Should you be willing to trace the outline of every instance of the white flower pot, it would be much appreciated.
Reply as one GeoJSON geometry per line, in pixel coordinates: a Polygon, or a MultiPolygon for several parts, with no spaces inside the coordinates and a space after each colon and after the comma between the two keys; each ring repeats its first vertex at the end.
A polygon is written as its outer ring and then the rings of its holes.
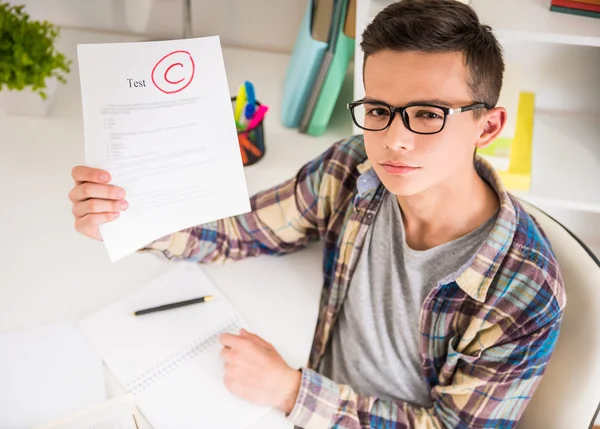
{"type": "Polygon", "coordinates": [[[10,91],[5,88],[0,93],[0,107],[6,114],[13,115],[42,116],[47,116],[59,83],[56,78],[51,78],[46,81],[47,88],[43,91],[46,93],[47,98],[43,99],[37,92],[33,92],[29,87],[22,91],[10,91]]]}

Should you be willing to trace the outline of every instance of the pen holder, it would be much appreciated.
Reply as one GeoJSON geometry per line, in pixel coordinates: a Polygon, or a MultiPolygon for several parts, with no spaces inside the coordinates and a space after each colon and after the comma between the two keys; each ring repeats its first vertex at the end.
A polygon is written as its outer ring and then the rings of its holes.
{"type": "MultiPolygon", "coordinates": [[[[238,141],[240,150],[242,157],[243,165],[248,166],[256,163],[264,156],[265,152],[264,120],[263,117],[258,124],[249,129],[237,129],[238,141]]],[[[231,96],[232,106],[234,106],[237,97],[231,96]]],[[[257,100],[256,105],[259,106],[260,104],[257,100]]]]}

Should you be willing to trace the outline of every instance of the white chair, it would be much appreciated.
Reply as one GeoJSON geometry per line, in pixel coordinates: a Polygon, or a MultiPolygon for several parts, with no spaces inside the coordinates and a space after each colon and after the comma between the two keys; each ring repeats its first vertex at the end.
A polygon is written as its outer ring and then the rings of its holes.
{"type": "Polygon", "coordinates": [[[526,209],[540,224],[550,242],[562,271],[567,294],[567,304],[561,329],[555,350],[540,384],[518,425],[518,429],[587,429],[592,427],[596,418],[600,402],[600,262],[580,240],[557,221],[532,205],[522,202],[526,209]]]}

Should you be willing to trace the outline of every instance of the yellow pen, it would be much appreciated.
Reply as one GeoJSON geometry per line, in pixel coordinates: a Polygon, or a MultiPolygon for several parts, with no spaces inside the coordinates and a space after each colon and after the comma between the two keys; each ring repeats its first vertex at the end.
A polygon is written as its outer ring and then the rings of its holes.
{"type": "Polygon", "coordinates": [[[236,100],[234,111],[234,116],[236,124],[240,124],[240,120],[241,116],[246,104],[246,97],[245,84],[240,85],[236,100]]]}

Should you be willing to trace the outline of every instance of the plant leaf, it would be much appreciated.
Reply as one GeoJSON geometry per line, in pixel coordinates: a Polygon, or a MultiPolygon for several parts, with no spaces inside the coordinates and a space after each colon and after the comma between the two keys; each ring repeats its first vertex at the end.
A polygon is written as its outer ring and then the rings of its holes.
{"type": "Polygon", "coordinates": [[[55,43],[60,33],[60,28],[46,21],[33,21],[25,11],[24,5],[10,5],[4,1],[0,0],[0,89],[5,86],[10,89],[19,90],[29,87],[40,94],[43,99],[48,95],[42,90],[46,87],[46,80],[51,77],[55,77],[62,83],[66,82],[66,75],[70,72],[71,60],[61,53],[55,50],[55,43]]]}

